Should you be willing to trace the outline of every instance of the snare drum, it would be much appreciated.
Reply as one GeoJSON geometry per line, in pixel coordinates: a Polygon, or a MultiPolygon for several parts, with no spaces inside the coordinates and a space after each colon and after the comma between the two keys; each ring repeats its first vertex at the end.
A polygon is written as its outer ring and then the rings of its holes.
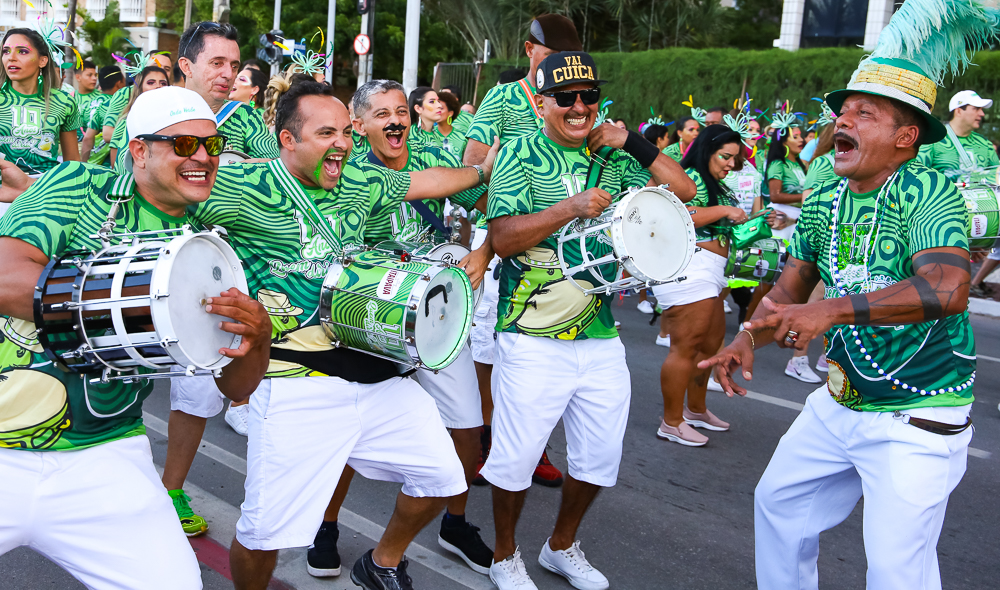
{"type": "Polygon", "coordinates": [[[969,210],[969,226],[968,230],[969,244],[970,249],[991,249],[995,241],[1000,235],[1000,195],[997,187],[985,184],[978,184],[959,190],[962,195],[969,210]]]}
{"type": "MultiPolygon", "coordinates": [[[[470,249],[460,243],[449,241],[439,243],[427,242],[384,241],[375,245],[374,249],[397,259],[402,253],[407,253],[417,260],[439,261],[454,266],[458,265],[461,260],[471,253],[470,249]]],[[[473,307],[477,308],[483,293],[485,279],[473,293],[473,307]]]]}
{"type": "Polygon", "coordinates": [[[772,238],[766,238],[757,241],[741,249],[731,248],[725,270],[725,276],[729,278],[759,281],[766,284],[774,284],[780,275],[787,258],[786,246],[783,240],[772,238]]]}
{"type": "Polygon", "coordinates": [[[128,243],[108,247],[96,253],[69,254],[52,260],[42,272],[34,297],[34,316],[39,342],[45,354],[64,370],[83,373],[104,369],[106,380],[112,371],[134,375],[136,369],[167,370],[175,364],[184,367],[187,374],[203,371],[217,372],[232,360],[218,352],[220,348],[238,348],[242,337],[221,330],[219,323],[226,318],[205,312],[205,300],[233,287],[247,293],[247,284],[241,264],[233,249],[213,232],[194,233],[186,226],[182,229],[146,234],[134,234],[128,243]]]}
{"type": "Polygon", "coordinates": [[[690,263],[696,247],[695,227],[685,206],[672,192],[662,187],[645,187],[631,190],[596,219],[574,221],[563,228],[558,238],[558,258],[563,274],[576,286],[588,294],[600,292],[610,293],[663,283],[676,279],[690,263]],[[572,276],[587,270],[599,286],[590,290],[579,283],[572,276]],[[607,279],[609,267],[615,279],[607,279]],[[623,277],[621,270],[627,271],[630,277],[623,277]],[[604,254],[598,257],[593,252],[602,253],[602,245],[604,254]]]}
{"type": "Polygon", "coordinates": [[[380,251],[366,251],[331,265],[323,283],[320,300],[320,321],[327,334],[335,344],[408,365],[436,370],[445,368],[458,357],[469,336],[473,312],[471,283],[462,270],[441,262],[418,261],[408,254],[392,257],[380,251]]]}
{"type": "Polygon", "coordinates": [[[248,154],[235,150],[224,150],[219,156],[219,166],[236,165],[251,158],[248,154]]]}

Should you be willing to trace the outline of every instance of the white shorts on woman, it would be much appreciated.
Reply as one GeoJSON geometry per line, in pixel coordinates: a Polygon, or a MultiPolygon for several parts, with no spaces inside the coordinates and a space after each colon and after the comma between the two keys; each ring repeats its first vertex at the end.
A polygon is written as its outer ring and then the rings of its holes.
{"type": "Polygon", "coordinates": [[[725,276],[726,258],[702,248],[694,254],[690,263],[682,274],[686,279],[678,282],[659,285],[652,287],[652,291],[660,308],[665,309],[670,307],[690,304],[703,300],[718,297],[722,290],[728,286],[728,280],[725,276]]]}

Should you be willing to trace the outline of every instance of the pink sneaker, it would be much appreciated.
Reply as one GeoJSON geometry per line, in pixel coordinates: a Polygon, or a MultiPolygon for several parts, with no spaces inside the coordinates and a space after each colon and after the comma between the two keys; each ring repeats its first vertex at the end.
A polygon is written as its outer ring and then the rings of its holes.
{"type": "Polygon", "coordinates": [[[703,413],[695,413],[691,411],[685,406],[683,412],[683,416],[685,423],[697,428],[702,428],[714,431],[728,431],[730,427],[729,423],[721,420],[713,414],[708,409],[703,413]]]}
{"type": "Polygon", "coordinates": [[[687,446],[703,446],[708,443],[708,438],[697,431],[684,421],[677,427],[670,426],[661,420],[661,424],[657,432],[657,437],[687,446]]]}

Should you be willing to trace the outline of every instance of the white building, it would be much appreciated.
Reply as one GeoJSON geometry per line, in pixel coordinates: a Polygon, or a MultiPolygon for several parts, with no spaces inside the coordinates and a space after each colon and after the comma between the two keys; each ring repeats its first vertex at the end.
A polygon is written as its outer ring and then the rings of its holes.
{"type": "Polygon", "coordinates": [[[805,47],[862,46],[867,50],[873,49],[881,32],[894,12],[894,0],[784,0],[780,32],[780,38],[774,41],[775,47],[792,51],[805,47]]]}

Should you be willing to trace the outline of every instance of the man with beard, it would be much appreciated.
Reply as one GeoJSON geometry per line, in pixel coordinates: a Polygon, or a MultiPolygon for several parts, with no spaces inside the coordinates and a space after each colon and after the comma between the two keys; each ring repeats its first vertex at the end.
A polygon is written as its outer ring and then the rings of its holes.
{"type": "Polygon", "coordinates": [[[732,378],[741,365],[743,378],[752,379],[754,349],[774,341],[784,348],[801,347],[817,336],[826,336],[829,381],[810,395],[803,410],[781,440],[755,491],[756,578],[759,588],[818,588],[817,560],[820,533],[847,519],[863,495],[868,588],[941,588],[936,549],[949,496],[966,471],[977,354],[967,311],[970,268],[965,203],[950,180],[916,160],[920,144],[941,141],[947,131],[931,114],[937,89],[933,80],[943,79],[947,66],[924,53],[920,42],[934,48],[946,38],[957,60],[967,62],[966,44],[977,48],[995,41],[995,31],[950,28],[989,21],[982,6],[974,2],[950,10],[963,14],[938,14],[937,3],[909,0],[892,17],[872,55],[860,63],[847,89],[830,93],[826,100],[835,113],[835,180],[815,191],[804,207],[779,281],[731,345],[699,367],[719,366],[719,382],[729,395],[747,393],[732,378]],[[825,300],[805,303],[819,279],[827,286],[825,300]],[[902,46],[892,40],[911,39],[902,46]]]}
{"type": "MultiPolygon", "coordinates": [[[[374,80],[358,88],[352,100],[355,132],[367,139],[364,149],[352,155],[352,159],[369,166],[397,171],[412,172],[440,166],[460,169],[461,163],[444,149],[409,137],[410,117],[406,97],[401,84],[388,80],[374,80]]],[[[449,429],[468,482],[475,476],[480,452],[479,427],[483,424],[478,385],[471,352],[465,344],[460,355],[450,366],[438,371],[423,369],[416,372],[416,379],[435,401],[445,427],[449,429]]],[[[378,199],[373,199],[364,234],[365,245],[373,246],[389,240],[416,242],[428,233],[443,230],[442,199],[403,202],[406,195],[399,192],[383,192],[378,199]]],[[[468,495],[466,491],[449,499],[439,532],[439,545],[456,554],[478,573],[488,574],[494,552],[481,540],[477,527],[466,521],[465,512],[468,495]]],[[[346,496],[353,473],[348,467],[326,511],[324,520],[307,555],[308,572],[315,576],[325,576],[340,563],[337,547],[339,510],[346,496]]],[[[474,288],[481,282],[483,270],[493,255],[487,243],[477,251],[469,255],[459,263],[469,274],[474,288]]],[[[471,210],[474,206],[486,210],[485,188],[478,187],[449,196],[452,201],[471,210]]]]}
{"type": "MultiPolygon", "coordinates": [[[[538,555],[541,566],[566,578],[575,588],[608,589],[608,580],[588,563],[575,537],[583,516],[601,488],[616,484],[630,400],[630,375],[610,307],[612,295],[586,295],[567,281],[556,262],[556,235],[570,220],[597,217],[611,204],[614,196],[629,188],[667,183],[683,202],[695,197],[695,184],[675,162],[638,134],[607,124],[594,128],[600,97],[592,56],[581,51],[552,54],[537,67],[533,100],[544,120],[544,128],[505,144],[498,156],[487,215],[493,247],[503,259],[499,291],[497,359],[493,377],[493,448],[480,474],[493,485],[493,503],[497,537],[490,579],[502,590],[534,590],[515,542],[515,529],[537,459],[560,418],[566,426],[568,471],[555,530],[538,555]],[[591,162],[588,151],[605,146],[622,149],[612,151],[595,186],[585,187],[591,162]]],[[[597,260],[611,251],[596,239],[587,254],[597,260]]],[[[573,277],[586,286],[593,279],[586,269],[573,277]]]]}

